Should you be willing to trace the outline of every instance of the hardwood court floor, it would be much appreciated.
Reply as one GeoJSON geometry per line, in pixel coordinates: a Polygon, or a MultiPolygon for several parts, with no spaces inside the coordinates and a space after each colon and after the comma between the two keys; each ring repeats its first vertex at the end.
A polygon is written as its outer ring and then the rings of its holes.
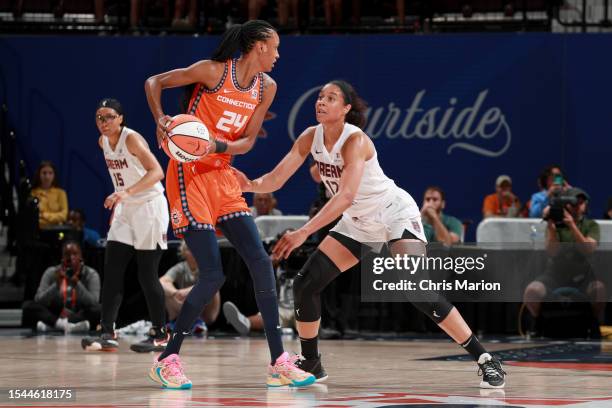
{"type": "MultiPolygon", "coordinates": [[[[446,403],[464,407],[487,406],[556,406],[591,407],[612,406],[612,368],[605,364],[595,370],[581,366],[563,368],[535,367],[504,365],[508,375],[505,391],[479,389],[476,364],[468,361],[422,361],[423,358],[456,355],[462,352],[454,343],[442,341],[323,341],[321,347],[329,377],[327,382],[302,389],[267,389],[265,385],[265,370],[268,354],[265,340],[258,338],[226,339],[186,339],[181,353],[186,372],[195,385],[191,391],[162,390],[146,377],[154,354],[137,354],[129,350],[127,340],[121,340],[121,350],[116,353],[87,353],[81,350],[79,336],[43,336],[28,338],[17,336],[1,336],[0,345],[3,354],[0,387],[3,393],[0,406],[21,405],[100,407],[193,407],[226,406],[323,407],[436,406],[446,403]],[[42,387],[68,387],[76,389],[76,400],[65,402],[27,402],[9,401],[6,397],[7,388],[42,387]]],[[[496,343],[484,345],[493,351],[529,346],[525,344],[496,343]]],[[[285,341],[286,350],[299,350],[299,342],[290,339],[285,341]]]]}

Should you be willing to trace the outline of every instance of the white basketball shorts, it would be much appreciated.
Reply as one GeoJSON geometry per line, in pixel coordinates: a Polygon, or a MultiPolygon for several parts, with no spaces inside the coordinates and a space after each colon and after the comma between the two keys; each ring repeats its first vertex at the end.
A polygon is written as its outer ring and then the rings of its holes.
{"type": "Polygon", "coordinates": [[[423,228],[419,207],[411,196],[405,191],[397,187],[382,200],[380,205],[375,208],[371,212],[359,217],[352,217],[345,212],[341,219],[332,230],[349,237],[361,243],[382,243],[401,238],[403,231],[407,230],[423,242],[427,243],[423,228]]]}
{"type": "Polygon", "coordinates": [[[120,242],[132,246],[137,250],[154,250],[158,246],[162,249],[167,249],[167,235],[169,220],[169,211],[165,195],[161,194],[148,201],[137,203],[121,202],[115,207],[107,240],[120,242]]]}

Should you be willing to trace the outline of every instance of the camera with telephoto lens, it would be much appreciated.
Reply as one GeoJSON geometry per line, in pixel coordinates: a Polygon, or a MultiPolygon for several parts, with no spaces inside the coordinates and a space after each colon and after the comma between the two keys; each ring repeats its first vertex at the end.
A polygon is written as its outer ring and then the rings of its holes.
{"type": "Polygon", "coordinates": [[[549,212],[546,220],[552,220],[557,227],[565,227],[565,223],[563,222],[564,214],[564,210],[568,204],[569,205],[574,206],[578,204],[578,197],[570,191],[556,190],[558,191],[554,191],[549,199],[549,212]]]}
{"type": "MultiPolygon", "coordinates": [[[[293,251],[288,258],[279,261],[279,266],[284,272],[284,278],[288,278],[292,279],[301,269],[311,254],[313,253],[317,246],[315,243],[309,242],[307,241],[293,251]]],[[[295,229],[286,229],[278,234],[274,240],[270,242],[269,247],[272,249],[285,233],[293,231],[295,229]]]]}

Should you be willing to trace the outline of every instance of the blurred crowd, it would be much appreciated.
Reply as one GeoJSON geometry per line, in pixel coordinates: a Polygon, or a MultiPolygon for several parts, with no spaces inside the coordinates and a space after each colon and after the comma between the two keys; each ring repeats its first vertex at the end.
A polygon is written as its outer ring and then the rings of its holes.
{"type": "MultiPolygon", "coordinates": [[[[214,0],[210,1],[196,0],[132,0],[128,1],[114,0],[94,0],[77,2],[66,0],[53,0],[42,4],[25,0],[16,0],[12,8],[14,19],[19,20],[29,12],[47,12],[59,20],[70,18],[77,13],[93,15],[95,24],[117,24],[120,20],[125,22],[134,33],[153,28],[202,32],[221,31],[235,23],[240,23],[253,19],[264,19],[271,22],[282,32],[326,31],[342,28],[342,30],[385,26],[402,30],[409,25],[413,31],[427,30],[427,22],[433,15],[434,9],[430,1],[418,0],[376,0],[372,1],[350,0],[214,0]]],[[[441,11],[446,10],[442,2],[441,11]]],[[[499,12],[505,12],[501,7],[499,12]]]]}

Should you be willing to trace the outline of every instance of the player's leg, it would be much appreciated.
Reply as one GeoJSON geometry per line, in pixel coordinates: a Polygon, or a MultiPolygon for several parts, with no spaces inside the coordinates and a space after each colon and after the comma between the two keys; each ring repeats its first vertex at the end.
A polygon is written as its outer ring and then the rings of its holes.
{"type": "Polygon", "coordinates": [[[200,316],[205,305],[209,303],[215,294],[223,285],[225,278],[222,270],[221,259],[216,236],[214,230],[190,230],[184,233],[185,240],[197,262],[200,273],[197,281],[185,300],[175,324],[175,329],[165,350],[158,358],[149,372],[150,378],[159,383],[165,388],[176,388],[180,389],[191,388],[191,382],[185,375],[178,355],[184,338],[188,334],[196,319],[200,316]]]}
{"type": "Polygon", "coordinates": [[[161,258],[163,254],[163,250],[159,246],[155,249],[151,250],[146,250],[140,249],[136,250],[136,257],[138,272],[138,279],[144,294],[152,325],[147,337],[144,341],[130,345],[130,349],[136,352],[149,352],[153,351],[158,352],[163,351],[168,343],[169,337],[165,327],[165,302],[163,289],[159,280],[158,271],[161,258]]]}
{"type": "Polygon", "coordinates": [[[263,247],[256,225],[250,215],[234,217],[221,217],[218,223],[219,227],[234,246],[246,264],[252,277],[256,301],[264,322],[264,328],[271,356],[271,363],[269,367],[268,386],[288,385],[295,386],[303,386],[311,384],[315,381],[314,377],[297,368],[284,350],[281,337],[282,333],[279,323],[279,316],[275,277],[271,259],[263,247]]]}
{"type": "Polygon", "coordinates": [[[361,256],[361,244],[333,230],[321,243],[317,249],[308,259],[295,278],[293,286],[296,329],[299,334],[303,359],[298,362],[299,367],[315,375],[318,381],[325,381],[327,375],[321,363],[321,356],[318,349],[318,334],[320,325],[321,309],[320,295],[324,288],[341,273],[349,269],[358,263],[361,256]]]}
{"type": "Polygon", "coordinates": [[[133,247],[124,243],[115,241],[107,241],[105,252],[104,269],[104,280],[101,297],[102,303],[101,325],[103,333],[112,333],[114,330],[114,326],[123,297],[125,272],[135,252],[133,247]]]}
{"type": "MultiPolygon", "coordinates": [[[[502,368],[500,361],[493,357],[485,350],[457,310],[442,296],[434,292],[418,292],[411,300],[415,306],[429,317],[456,342],[462,346],[476,361],[480,367],[479,374],[484,375],[480,386],[484,388],[501,388],[505,385],[504,378],[505,373],[502,368]]],[[[388,204],[383,206],[381,217],[382,222],[387,226],[388,233],[387,238],[390,251],[392,256],[426,256],[426,240],[418,206],[410,195],[399,187],[394,193],[395,197],[388,204]]]]}
{"type": "MultiPolygon", "coordinates": [[[[123,297],[125,272],[135,252],[133,246],[114,240],[108,240],[105,249],[104,270],[104,276],[101,297],[101,331],[98,336],[82,338],[81,346],[87,351],[116,351],[118,348],[118,344],[114,330],[114,326],[123,297]]],[[[116,232],[124,227],[114,228],[118,221],[115,220],[111,226],[111,231],[109,231],[109,239],[116,232]]]]}
{"type": "Polygon", "coordinates": [[[176,320],[175,331],[165,352],[161,355],[160,359],[174,353],[178,354],[183,337],[189,332],[195,321],[201,314],[205,306],[210,303],[225,281],[225,277],[222,270],[221,258],[214,230],[201,230],[199,231],[186,231],[185,240],[197,262],[199,271],[198,280],[187,296],[176,320]]]}
{"type": "MultiPolygon", "coordinates": [[[[474,358],[480,368],[479,373],[483,375],[483,379],[480,385],[483,388],[503,388],[505,384],[504,377],[505,373],[501,366],[501,362],[486,351],[465,321],[457,309],[442,296],[433,292],[420,294],[425,300],[413,302],[416,307],[428,316],[457,343],[474,358]]],[[[409,230],[405,230],[400,239],[390,240],[389,245],[391,255],[425,256],[426,252],[426,244],[409,230]]]]}
{"type": "Polygon", "coordinates": [[[271,356],[271,363],[284,353],[281,337],[281,332],[278,326],[279,320],[275,277],[271,261],[262,244],[255,224],[251,216],[243,216],[221,221],[218,225],[228,239],[233,245],[246,264],[252,277],[256,301],[264,322],[264,326],[271,356]]]}
{"type": "Polygon", "coordinates": [[[131,345],[131,350],[138,352],[163,351],[168,339],[165,330],[165,320],[164,293],[158,275],[159,263],[164,250],[167,249],[168,207],[164,195],[159,195],[144,203],[125,205],[122,209],[120,218],[129,228],[129,236],[133,246],[136,259],[138,279],[147,303],[149,315],[153,325],[146,340],[131,345]]]}

